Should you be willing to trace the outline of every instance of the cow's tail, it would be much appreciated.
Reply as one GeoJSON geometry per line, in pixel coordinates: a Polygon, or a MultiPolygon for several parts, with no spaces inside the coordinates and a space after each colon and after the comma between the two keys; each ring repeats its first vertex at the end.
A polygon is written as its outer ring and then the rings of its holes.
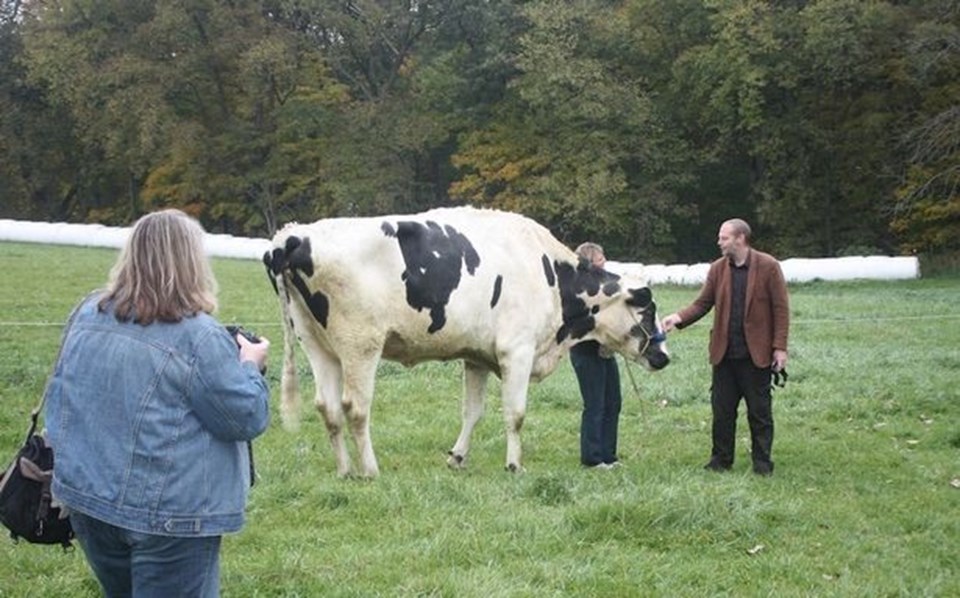
{"type": "Polygon", "coordinates": [[[297,340],[290,311],[290,303],[291,297],[282,273],[276,275],[278,286],[278,295],[281,306],[284,332],[284,360],[281,381],[281,402],[280,407],[281,421],[284,428],[290,431],[296,431],[299,427],[299,418],[301,402],[297,372],[295,347],[297,340]]]}

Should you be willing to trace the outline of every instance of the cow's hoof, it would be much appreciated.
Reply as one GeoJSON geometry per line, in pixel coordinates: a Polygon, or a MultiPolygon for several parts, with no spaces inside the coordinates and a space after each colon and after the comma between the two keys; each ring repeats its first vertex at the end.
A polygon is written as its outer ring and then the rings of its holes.
{"type": "Polygon", "coordinates": [[[466,463],[465,456],[457,454],[454,454],[451,450],[448,453],[447,463],[448,467],[452,469],[461,470],[466,467],[466,463]]]}
{"type": "Polygon", "coordinates": [[[378,473],[367,473],[351,471],[345,474],[339,475],[340,479],[363,482],[368,481],[373,481],[378,477],[378,473]]]}
{"type": "Polygon", "coordinates": [[[514,473],[522,473],[525,471],[523,467],[519,465],[514,463],[509,463],[505,468],[507,472],[514,473]]]}

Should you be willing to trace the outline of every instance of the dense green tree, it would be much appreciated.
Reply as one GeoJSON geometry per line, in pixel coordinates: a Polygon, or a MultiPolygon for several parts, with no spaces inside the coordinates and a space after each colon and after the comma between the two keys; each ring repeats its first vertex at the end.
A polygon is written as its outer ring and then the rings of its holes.
{"type": "Polygon", "coordinates": [[[418,114],[407,108],[410,71],[417,47],[435,21],[443,17],[432,2],[420,4],[364,1],[346,3],[331,0],[280,2],[276,18],[301,36],[302,40],[329,64],[332,75],[345,90],[344,101],[327,121],[323,135],[332,141],[328,151],[322,153],[323,171],[315,207],[317,216],[367,214],[402,209],[415,190],[414,164],[422,143],[422,132],[416,129],[418,114]]]}
{"type": "Polygon", "coordinates": [[[960,10],[955,1],[831,0],[592,0],[550,1],[216,0],[0,0],[0,215],[126,224],[146,210],[173,204],[195,214],[212,230],[267,235],[284,221],[405,211],[463,202],[521,211],[543,222],[570,245],[588,238],[604,243],[611,255],[622,259],[699,261],[716,255],[713,234],[720,220],[737,215],[753,221],[760,245],[786,258],[888,250],[955,250],[960,226],[958,127],[960,122],[960,10]]]}
{"type": "Polygon", "coordinates": [[[505,83],[509,50],[504,44],[513,21],[514,3],[493,1],[480,5],[468,0],[445,0],[422,2],[299,0],[280,3],[279,19],[301,35],[324,57],[337,81],[348,91],[347,101],[340,105],[326,132],[336,143],[325,159],[329,167],[325,170],[318,215],[352,215],[417,210],[448,203],[447,187],[457,174],[449,162],[458,136],[474,127],[477,120],[490,113],[505,83]]]}
{"type": "Polygon", "coordinates": [[[460,197],[481,204],[521,211],[540,219],[570,244],[590,238],[604,242],[610,255],[634,258],[669,254],[672,239],[669,224],[681,208],[674,193],[684,177],[685,147],[667,133],[642,78],[631,75],[624,62],[630,57],[622,51],[629,33],[623,11],[604,10],[610,3],[587,0],[567,3],[533,2],[524,11],[532,26],[522,37],[517,62],[520,73],[511,81],[509,92],[492,123],[467,135],[455,160],[466,174],[452,189],[460,197]]]}
{"type": "Polygon", "coordinates": [[[701,3],[708,15],[695,11],[696,21],[687,20],[683,30],[699,32],[691,46],[677,53],[671,72],[675,78],[665,84],[666,94],[690,144],[699,150],[697,185],[691,190],[698,215],[692,223],[701,230],[736,214],[754,222],[762,245],[782,255],[821,255],[890,249],[890,240],[884,225],[886,208],[881,198],[890,195],[897,165],[896,132],[910,96],[896,78],[901,16],[890,3],[847,0],[785,3],[719,0],[701,3]]]}
{"type": "Polygon", "coordinates": [[[960,7],[954,2],[926,2],[917,10],[907,42],[905,77],[913,84],[919,98],[914,125],[904,133],[903,142],[906,151],[905,170],[901,184],[893,197],[894,215],[891,225],[905,251],[955,251],[960,249],[960,7]]]}
{"type": "Polygon", "coordinates": [[[17,149],[17,138],[22,134],[23,102],[19,100],[22,93],[19,82],[23,76],[23,70],[15,63],[23,52],[15,22],[19,13],[19,4],[3,0],[0,3],[0,208],[0,215],[26,212],[26,201],[30,194],[22,168],[23,166],[21,156],[17,149]]]}
{"type": "Polygon", "coordinates": [[[44,89],[31,84],[25,63],[25,53],[20,24],[24,17],[25,4],[17,1],[3,0],[0,4],[0,215],[14,218],[45,219],[61,221],[83,219],[73,208],[80,194],[79,174],[83,168],[78,144],[73,134],[73,125],[69,116],[52,108],[44,89]]]}
{"type": "Polygon", "coordinates": [[[909,92],[896,80],[903,20],[897,9],[888,3],[847,0],[827,0],[809,5],[798,13],[794,33],[795,66],[789,74],[791,105],[776,119],[772,134],[763,139],[758,154],[770,156],[767,173],[759,186],[762,215],[784,239],[777,245],[793,255],[830,255],[884,251],[892,247],[884,224],[887,210],[881,198],[890,195],[896,179],[897,128],[910,100],[909,92]]]}
{"type": "Polygon", "coordinates": [[[289,144],[310,146],[309,138],[289,138],[290,131],[304,129],[278,119],[298,115],[295,110],[283,111],[290,98],[310,97],[316,114],[337,97],[335,90],[328,90],[322,62],[305,52],[298,40],[263,17],[260,4],[253,2],[123,2],[52,2],[39,5],[26,27],[32,80],[49,90],[55,109],[72,117],[89,172],[81,217],[106,222],[127,222],[144,211],[161,205],[182,207],[214,228],[236,232],[266,232],[283,218],[276,213],[290,203],[309,202],[313,196],[303,197],[305,166],[308,178],[317,174],[316,164],[277,159],[290,151],[289,144]]]}

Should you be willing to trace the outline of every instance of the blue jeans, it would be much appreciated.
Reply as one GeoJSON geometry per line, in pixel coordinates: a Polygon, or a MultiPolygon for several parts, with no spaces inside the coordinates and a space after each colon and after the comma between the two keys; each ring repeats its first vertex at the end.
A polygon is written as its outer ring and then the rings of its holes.
{"type": "Polygon", "coordinates": [[[618,426],[622,403],[618,366],[615,358],[605,358],[598,355],[599,345],[590,340],[571,347],[570,356],[578,381],[583,401],[580,435],[581,447],[581,464],[589,466],[605,463],[609,464],[617,461],[618,426]]]}
{"type": "Polygon", "coordinates": [[[77,539],[107,598],[135,596],[149,598],[189,597],[206,598],[219,596],[219,551],[222,537],[169,537],[130,531],[76,512],[71,512],[70,517],[77,539]]]}

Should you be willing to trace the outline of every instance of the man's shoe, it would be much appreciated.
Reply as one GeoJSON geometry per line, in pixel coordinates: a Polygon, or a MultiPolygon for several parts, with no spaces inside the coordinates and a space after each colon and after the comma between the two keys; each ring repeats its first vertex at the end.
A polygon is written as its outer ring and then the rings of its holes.
{"type": "Polygon", "coordinates": [[[716,461],[712,460],[704,466],[705,470],[717,472],[725,472],[731,469],[731,465],[725,465],[716,461]]]}

